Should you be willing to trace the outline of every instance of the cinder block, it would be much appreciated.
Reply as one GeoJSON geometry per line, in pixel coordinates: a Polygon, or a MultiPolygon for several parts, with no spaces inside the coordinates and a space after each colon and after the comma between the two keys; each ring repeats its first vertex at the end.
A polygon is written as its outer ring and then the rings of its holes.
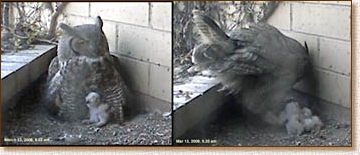
{"type": "Polygon", "coordinates": [[[351,1],[304,1],[307,3],[318,3],[319,5],[328,4],[333,4],[342,5],[346,5],[350,6],[351,5],[351,1]]]}
{"type": "Polygon", "coordinates": [[[115,23],[113,22],[104,21],[103,30],[107,38],[108,44],[109,44],[109,48],[110,52],[112,52],[116,51],[116,42],[117,44],[116,37],[117,39],[116,27],[117,27],[115,23]]]}
{"type": "Polygon", "coordinates": [[[348,6],[325,5],[321,5],[305,3],[292,3],[292,30],[298,31],[325,36],[346,40],[350,40],[350,7],[348,6]]]}
{"type": "MultiPolygon", "coordinates": [[[[346,5],[351,6],[351,1],[330,1],[327,3],[331,4],[335,4],[346,5]]],[[[320,0],[320,2],[321,2],[321,1],[320,0]]]]}
{"type": "Polygon", "coordinates": [[[140,27],[128,25],[119,25],[119,36],[118,51],[115,53],[119,53],[133,57],[165,66],[171,66],[172,51],[171,46],[171,39],[172,35],[170,32],[166,32],[140,27]]]}
{"type": "Polygon", "coordinates": [[[346,41],[340,41],[331,39],[321,38],[320,39],[320,66],[328,69],[331,70],[342,73],[346,75],[350,76],[351,68],[351,43],[346,41]]]}
{"type": "Polygon", "coordinates": [[[163,3],[156,2],[152,2],[151,5],[151,15],[150,20],[151,18],[151,24],[153,28],[158,29],[169,31],[171,31],[172,25],[172,4],[171,2],[163,3]]]}
{"type": "Polygon", "coordinates": [[[155,97],[166,101],[171,102],[172,86],[172,80],[171,71],[171,67],[166,67],[154,65],[150,65],[150,95],[155,97]]]}
{"type": "Polygon", "coordinates": [[[137,101],[139,105],[138,109],[141,113],[141,111],[150,112],[158,112],[162,114],[163,113],[167,112],[171,112],[171,102],[168,102],[155,97],[149,95],[136,92],[135,93],[136,98],[137,96],[137,101]]]}
{"type": "Polygon", "coordinates": [[[64,10],[65,14],[73,15],[77,15],[87,17],[89,16],[89,2],[72,2],[70,3],[66,6],[64,10]]]}
{"type": "Polygon", "coordinates": [[[104,19],[120,22],[138,25],[144,26],[148,26],[149,24],[149,3],[147,2],[105,2],[91,2],[90,4],[91,16],[94,17],[99,15],[104,19]]]}
{"type": "Polygon", "coordinates": [[[275,26],[277,28],[286,30],[290,30],[290,6],[291,2],[281,2],[271,16],[269,17],[268,22],[271,25],[275,26]]]}
{"type": "Polygon", "coordinates": [[[351,102],[350,98],[351,94],[350,85],[350,77],[334,73],[334,72],[327,71],[319,69],[316,70],[316,75],[318,80],[319,90],[319,97],[324,100],[327,101],[341,105],[345,107],[349,107],[351,106],[351,102]]]}
{"type": "Polygon", "coordinates": [[[119,56],[120,68],[122,69],[122,73],[121,74],[123,77],[128,86],[133,90],[138,91],[145,94],[149,94],[149,80],[150,68],[150,64],[148,63],[139,61],[134,59],[128,58],[121,56],[119,56]]]}
{"type": "MultiPolygon", "coordinates": [[[[330,103],[323,100],[321,100],[319,101],[321,109],[320,118],[326,118],[330,120],[332,119],[335,120],[339,121],[339,123],[349,123],[352,117],[351,108],[342,106],[337,104],[330,103]]],[[[354,103],[353,105],[355,105],[354,103]]]]}
{"type": "Polygon", "coordinates": [[[313,65],[318,66],[320,66],[320,60],[318,42],[318,37],[310,35],[299,33],[291,31],[282,31],[283,34],[298,41],[299,43],[305,47],[305,40],[308,46],[311,59],[312,59],[313,65]]]}
{"type": "Polygon", "coordinates": [[[86,17],[80,16],[68,15],[66,18],[65,23],[71,26],[75,26],[85,24],[94,24],[95,22],[95,18],[93,17],[86,17]]]}

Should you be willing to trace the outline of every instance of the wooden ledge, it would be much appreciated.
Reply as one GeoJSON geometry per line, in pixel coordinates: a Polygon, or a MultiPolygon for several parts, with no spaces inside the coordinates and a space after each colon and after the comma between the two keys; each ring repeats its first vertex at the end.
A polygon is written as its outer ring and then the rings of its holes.
{"type": "Polygon", "coordinates": [[[56,46],[52,45],[35,45],[35,48],[26,50],[22,50],[17,52],[11,53],[3,53],[1,56],[1,89],[2,87],[1,93],[2,101],[1,99],[2,107],[2,112],[6,111],[13,103],[9,101],[25,88],[28,86],[46,72],[50,63],[52,59],[56,54],[56,46]]]}
{"type": "Polygon", "coordinates": [[[210,117],[210,115],[218,109],[224,102],[224,98],[225,96],[217,91],[220,87],[220,84],[213,78],[206,77],[202,76],[195,76],[191,77],[189,82],[185,84],[178,85],[174,85],[173,100],[173,126],[174,138],[177,138],[184,134],[186,131],[191,130],[195,126],[210,117]]]}

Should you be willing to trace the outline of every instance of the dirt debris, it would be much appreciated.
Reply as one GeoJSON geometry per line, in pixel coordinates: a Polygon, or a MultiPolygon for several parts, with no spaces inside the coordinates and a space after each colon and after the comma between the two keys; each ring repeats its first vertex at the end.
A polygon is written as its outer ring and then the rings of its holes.
{"type": "MultiPolygon", "coordinates": [[[[351,146],[352,143],[351,138],[351,126],[350,122],[340,122],[336,120],[327,118],[322,118],[324,125],[318,133],[304,133],[300,135],[288,135],[285,126],[281,127],[265,126],[260,123],[256,123],[239,115],[239,111],[227,107],[229,109],[222,109],[221,112],[217,113],[216,119],[203,127],[189,131],[179,139],[199,140],[201,141],[208,140],[213,143],[209,143],[187,144],[190,145],[213,146],[351,146]]],[[[184,143],[178,144],[174,141],[174,145],[188,145],[184,143]]]]}

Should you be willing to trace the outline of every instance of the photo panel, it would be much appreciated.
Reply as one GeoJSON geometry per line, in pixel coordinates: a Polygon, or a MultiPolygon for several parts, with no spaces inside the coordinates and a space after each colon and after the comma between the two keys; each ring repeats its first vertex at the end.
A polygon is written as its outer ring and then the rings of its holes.
{"type": "Polygon", "coordinates": [[[171,42],[172,38],[172,2],[2,2],[3,17],[2,26],[2,60],[1,64],[2,90],[2,146],[48,145],[144,145],[172,145],[172,119],[171,115],[172,69],[171,42]]]}
{"type": "Polygon", "coordinates": [[[270,1],[260,2],[253,1],[243,2],[224,1],[218,2],[192,1],[194,2],[177,1],[173,3],[173,130],[173,145],[180,146],[352,146],[351,117],[352,100],[351,91],[352,78],[351,63],[351,1],[283,2],[270,1]]]}

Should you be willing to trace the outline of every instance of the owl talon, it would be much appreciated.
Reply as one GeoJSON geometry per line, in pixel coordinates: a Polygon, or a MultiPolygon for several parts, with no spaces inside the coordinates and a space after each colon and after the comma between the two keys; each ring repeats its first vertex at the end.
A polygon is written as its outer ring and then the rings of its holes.
{"type": "Polygon", "coordinates": [[[226,96],[239,93],[239,91],[238,90],[228,89],[227,87],[223,86],[223,87],[217,90],[217,92],[225,92],[225,94],[226,96]]]}
{"type": "Polygon", "coordinates": [[[95,125],[98,127],[102,127],[107,123],[105,122],[99,122],[95,125]]]}
{"type": "Polygon", "coordinates": [[[221,88],[216,91],[218,92],[222,92],[227,91],[228,88],[224,86],[221,87],[221,88]]]}
{"type": "Polygon", "coordinates": [[[84,120],[83,119],[82,124],[86,124],[86,125],[94,123],[90,120],[84,120]]]}

